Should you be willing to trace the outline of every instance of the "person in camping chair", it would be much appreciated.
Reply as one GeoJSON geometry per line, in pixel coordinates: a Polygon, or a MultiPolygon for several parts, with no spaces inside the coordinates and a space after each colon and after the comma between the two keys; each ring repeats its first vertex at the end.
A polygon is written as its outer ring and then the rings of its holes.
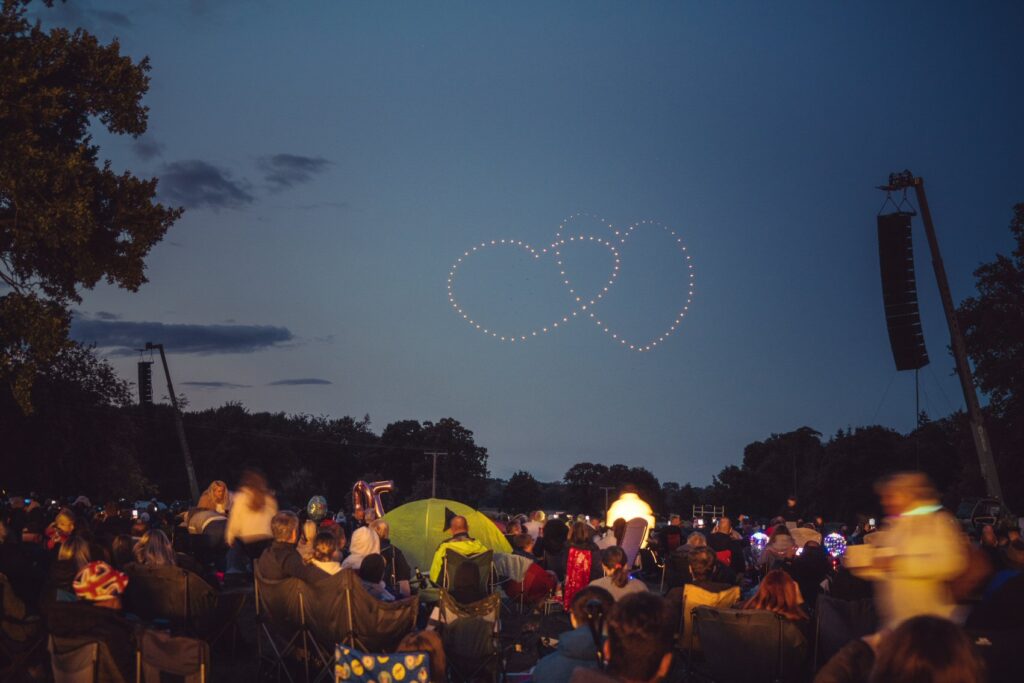
{"type": "Polygon", "coordinates": [[[456,516],[451,519],[449,530],[452,536],[442,542],[436,551],[431,564],[429,577],[434,584],[440,585],[442,580],[441,574],[446,551],[450,549],[464,556],[470,556],[485,552],[489,549],[479,541],[470,537],[467,519],[462,516],[456,516]]]}

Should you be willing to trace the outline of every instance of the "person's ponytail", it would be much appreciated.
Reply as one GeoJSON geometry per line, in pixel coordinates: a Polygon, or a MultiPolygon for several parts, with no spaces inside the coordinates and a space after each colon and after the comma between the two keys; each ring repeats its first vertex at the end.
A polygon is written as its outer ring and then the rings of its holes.
{"type": "Polygon", "coordinates": [[[629,573],[626,567],[626,555],[623,549],[617,546],[612,546],[602,551],[602,565],[611,572],[610,574],[613,585],[619,588],[625,587],[629,580],[629,573]]]}

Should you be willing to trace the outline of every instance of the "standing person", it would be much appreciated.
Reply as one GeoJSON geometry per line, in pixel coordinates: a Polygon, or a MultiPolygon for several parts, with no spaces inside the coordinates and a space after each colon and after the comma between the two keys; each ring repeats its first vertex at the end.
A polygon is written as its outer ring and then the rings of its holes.
{"type": "Polygon", "coordinates": [[[919,615],[934,615],[950,619],[956,607],[950,588],[950,581],[965,571],[967,564],[966,541],[956,521],[939,503],[939,497],[927,475],[919,472],[905,472],[892,475],[879,481],[875,487],[887,516],[880,531],[873,535],[870,543],[849,548],[845,557],[848,566],[854,574],[875,583],[875,602],[883,627],[894,628],[907,619],[919,615]]]}
{"type": "Polygon", "coordinates": [[[631,593],[648,591],[647,586],[643,581],[631,577],[627,567],[625,566],[627,558],[624,550],[617,546],[612,546],[601,551],[601,563],[604,576],[590,582],[590,586],[599,587],[607,591],[616,601],[631,593]]]}
{"type": "Polygon", "coordinates": [[[586,522],[576,521],[572,527],[565,574],[563,603],[566,611],[570,610],[574,594],[594,580],[603,576],[598,548],[592,541],[590,526],[586,522]]]}
{"type": "Polygon", "coordinates": [[[715,553],[718,561],[730,567],[737,575],[745,572],[745,563],[743,555],[743,543],[740,534],[733,529],[731,519],[727,517],[721,517],[708,539],[708,544],[715,553]]]}
{"type": "Polygon", "coordinates": [[[798,500],[796,495],[789,495],[785,505],[778,515],[787,523],[797,523],[800,519],[800,515],[798,509],[798,500]]]}
{"type": "Polygon", "coordinates": [[[536,510],[530,514],[530,520],[523,525],[525,532],[530,534],[535,541],[542,535],[542,531],[546,517],[544,510],[536,510]]]}
{"type": "Polygon", "coordinates": [[[252,560],[257,559],[270,544],[273,538],[271,523],[278,511],[277,503],[263,475],[253,470],[245,470],[240,480],[239,488],[235,495],[226,526],[226,542],[229,547],[233,546],[252,560]]]}
{"type": "Polygon", "coordinates": [[[74,533],[76,526],[76,514],[70,509],[64,506],[57,514],[54,522],[47,526],[44,533],[46,540],[46,546],[47,550],[56,553],[60,546],[74,533]]]}

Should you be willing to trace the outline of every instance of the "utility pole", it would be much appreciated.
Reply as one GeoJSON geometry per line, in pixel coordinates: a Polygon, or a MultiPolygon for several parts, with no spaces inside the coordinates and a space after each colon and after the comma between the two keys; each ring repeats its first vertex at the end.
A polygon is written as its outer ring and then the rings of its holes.
{"type": "Polygon", "coordinates": [[[932,263],[950,335],[952,348],[957,370],[968,411],[972,435],[988,497],[1002,499],[1001,488],[972,375],[968,361],[965,342],[957,320],[951,293],[925,192],[923,177],[915,177],[909,170],[902,173],[894,173],[889,175],[889,184],[879,188],[890,191],[913,187],[921,213],[932,259],[932,263]]]}
{"type": "Polygon", "coordinates": [[[609,507],[609,500],[608,502],[609,495],[609,491],[617,489],[619,487],[598,487],[604,491],[605,496],[605,500],[604,515],[606,519],[609,507]]]}
{"type": "Polygon", "coordinates": [[[169,394],[173,409],[177,434],[189,481],[190,491],[193,504],[199,500],[199,489],[184,429],[182,416],[174,390],[163,345],[146,342],[145,350],[159,349],[169,394]]]}
{"type": "Polygon", "coordinates": [[[433,456],[432,475],[432,483],[431,498],[436,498],[437,463],[437,459],[439,455],[444,456],[448,455],[448,453],[443,451],[425,451],[423,454],[433,456]]]}

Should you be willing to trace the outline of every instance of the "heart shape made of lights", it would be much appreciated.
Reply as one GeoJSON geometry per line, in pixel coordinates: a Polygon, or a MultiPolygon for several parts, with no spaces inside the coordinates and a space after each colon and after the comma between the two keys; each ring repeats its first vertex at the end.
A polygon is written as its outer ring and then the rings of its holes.
{"type": "Polygon", "coordinates": [[[569,217],[559,225],[555,235],[555,241],[546,247],[538,249],[521,240],[505,239],[485,241],[466,250],[450,268],[447,281],[448,299],[455,311],[475,329],[502,342],[524,342],[568,324],[573,318],[588,318],[613,340],[628,350],[647,353],[664,342],[678,328],[688,311],[693,299],[695,275],[691,257],[681,239],[675,231],[655,221],[638,221],[621,231],[598,217],[580,213],[569,217]],[[484,326],[463,309],[455,294],[455,281],[459,266],[475,253],[486,249],[508,247],[523,249],[537,260],[549,255],[553,258],[565,285],[576,304],[575,308],[548,325],[515,334],[504,334],[484,326]],[[688,270],[688,285],[685,301],[666,330],[645,342],[631,341],[600,317],[594,309],[616,283],[621,263],[620,249],[636,229],[649,226],[662,228],[673,240],[674,247],[678,249],[688,270]],[[593,296],[584,296],[578,293],[565,269],[561,254],[563,248],[577,243],[596,243],[608,249],[613,257],[613,267],[606,282],[593,296]],[[568,233],[566,227],[579,218],[591,218],[606,224],[615,236],[607,239],[597,235],[568,233]]]}

